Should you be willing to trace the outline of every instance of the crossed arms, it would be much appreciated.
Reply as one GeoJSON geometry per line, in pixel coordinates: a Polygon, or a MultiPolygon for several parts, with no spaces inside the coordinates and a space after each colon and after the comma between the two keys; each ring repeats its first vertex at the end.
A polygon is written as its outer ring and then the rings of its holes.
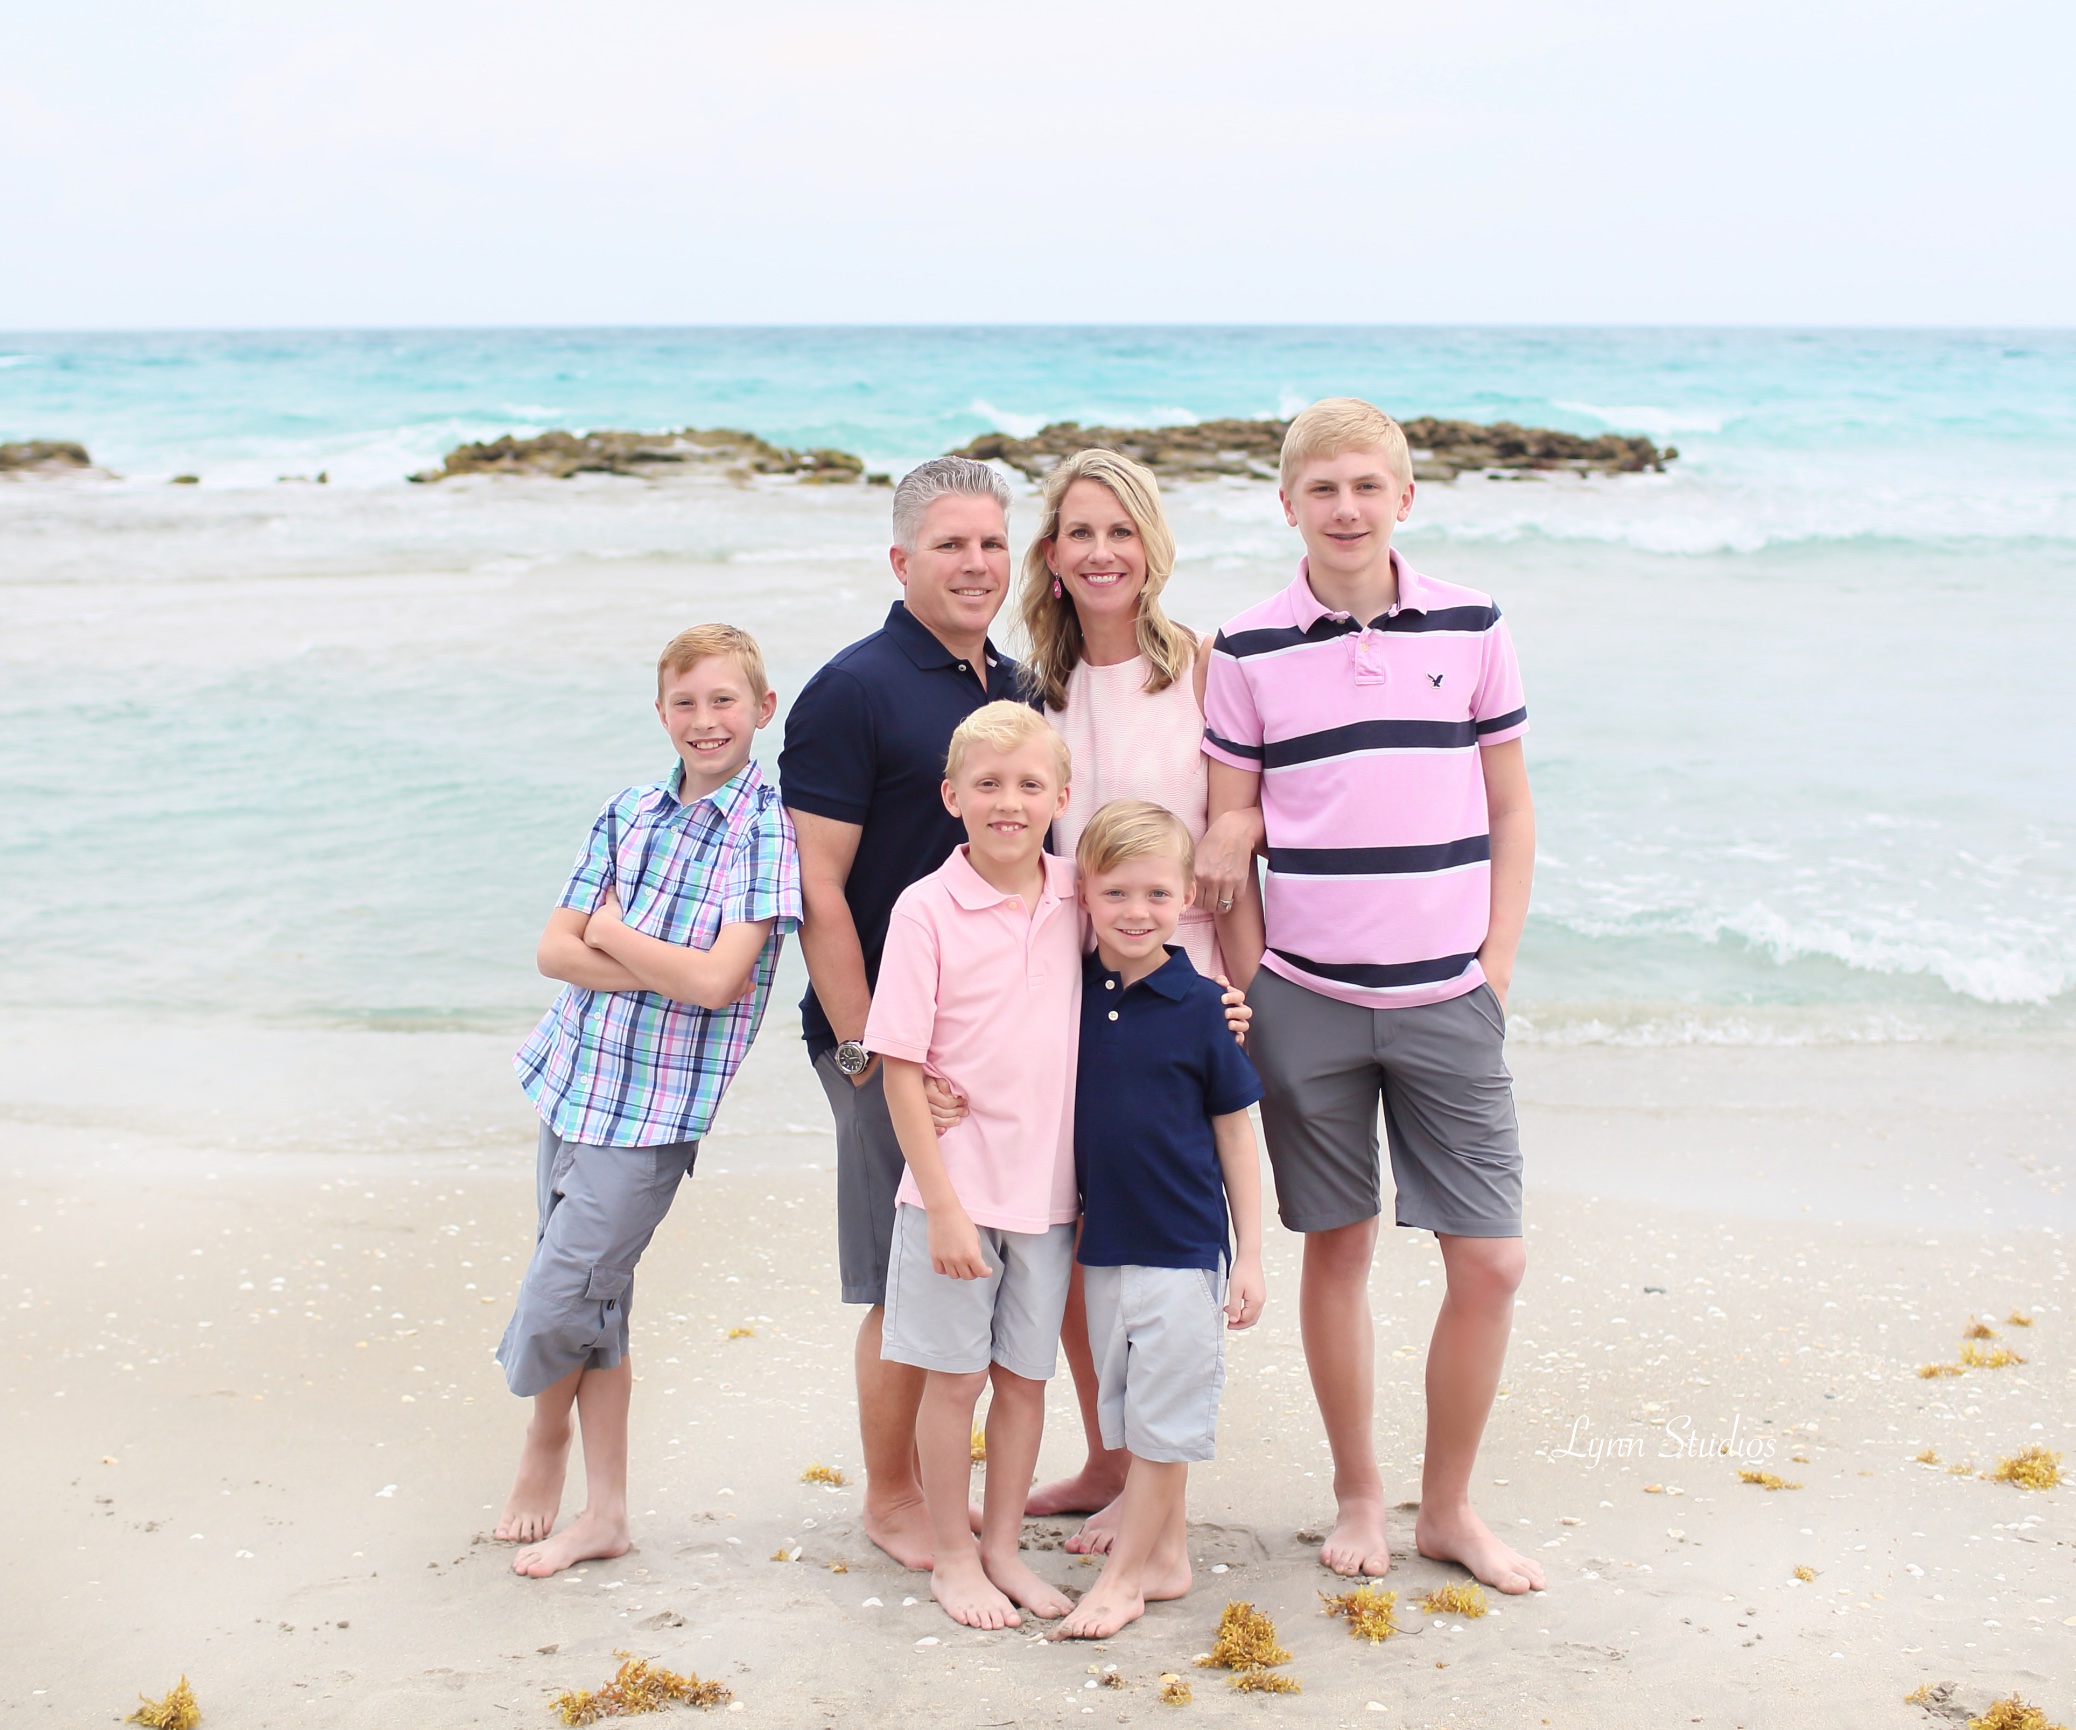
{"type": "Polygon", "coordinates": [[[537,949],[537,969],[545,976],[586,989],[608,992],[650,992],[709,1010],[720,1010],[750,991],[755,965],[773,928],[770,920],[724,925],[709,950],[673,944],[638,933],[625,923],[615,893],[609,889],[603,905],[592,915],[560,906],[551,913],[537,949]]]}

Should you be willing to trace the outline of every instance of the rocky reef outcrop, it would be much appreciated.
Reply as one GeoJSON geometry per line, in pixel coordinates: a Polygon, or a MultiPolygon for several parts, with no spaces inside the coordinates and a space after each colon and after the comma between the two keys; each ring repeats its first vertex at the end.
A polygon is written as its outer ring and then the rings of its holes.
{"type": "MultiPolygon", "coordinates": [[[[1228,476],[1275,479],[1287,420],[1224,419],[1163,428],[1084,427],[1074,422],[1053,423],[1027,439],[997,432],[973,440],[953,454],[1002,462],[1036,481],[1074,452],[1096,445],[1119,451],[1170,479],[1200,479],[1228,476]]],[[[1591,437],[1504,422],[1486,424],[1421,416],[1401,423],[1412,447],[1415,478],[1443,482],[1472,471],[1611,473],[1662,471],[1679,453],[1642,437],[1608,434],[1591,437]]]]}
{"type": "Polygon", "coordinates": [[[0,473],[26,473],[49,474],[92,470],[94,466],[85,447],[77,442],[58,440],[33,440],[13,443],[0,443],[0,473]]]}
{"type": "Polygon", "coordinates": [[[468,474],[521,474],[564,478],[583,473],[603,473],[657,478],[677,474],[708,473],[742,480],[755,475],[788,475],[812,484],[851,484],[865,479],[863,461],[850,453],[826,448],[799,450],[777,446],[751,433],[734,429],[687,428],[672,432],[595,431],[579,434],[556,430],[525,438],[510,436],[462,445],[447,453],[442,466],[410,475],[411,482],[427,483],[468,474]]]}

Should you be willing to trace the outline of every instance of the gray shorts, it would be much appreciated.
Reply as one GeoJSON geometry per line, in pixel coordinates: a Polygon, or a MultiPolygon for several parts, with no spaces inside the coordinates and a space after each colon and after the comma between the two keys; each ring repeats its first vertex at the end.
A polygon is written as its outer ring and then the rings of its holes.
{"type": "Polygon", "coordinates": [[[1044,1381],[1053,1376],[1073,1264],[1076,1227],[1066,1223],[1035,1234],[978,1226],[983,1256],[992,1271],[982,1280],[958,1280],[935,1272],[931,1265],[925,1210],[904,1203],[896,1209],[882,1338],[881,1357],[938,1372],[965,1374],[984,1370],[993,1362],[1029,1380],[1044,1381]]]}
{"type": "Polygon", "coordinates": [[[1128,1265],[1083,1268],[1090,1345],[1099,1380],[1098,1409],[1103,1445],[1154,1462],[1199,1462],[1213,1459],[1224,1364],[1226,1277],[1217,1271],[1128,1265]]]}
{"type": "Polygon", "coordinates": [[[837,1201],[841,1298],[844,1303],[878,1305],[886,1303],[889,1254],[897,1190],[906,1167],[888,1112],[884,1094],[884,1063],[878,1064],[863,1085],[855,1085],[836,1068],[833,1049],[814,1059],[814,1068],[828,1098],[834,1120],[837,1149],[837,1201]]]}
{"type": "Polygon", "coordinates": [[[565,1141],[543,1122],[537,1152],[538,1239],[513,1314],[496,1353],[513,1393],[530,1398],[576,1370],[617,1368],[627,1354],[634,1268],[696,1160],[698,1141],[638,1147],[607,1147],[565,1141]]]}
{"type": "Polygon", "coordinates": [[[1374,1010],[1326,997],[1262,969],[1247,994],[1255,1013],[1247,1048],[1263,1083],[1262,1116],[1281,1220],[1291,1230],[1310,1233],[1373,1218],[1381,1209],[1377,1115],[1381,1102],[1396,1194],[1397,1224],[1467,1238],[1522,1235],[1522,1158],[1509,1072],[1504,1063],[1504,1015],[1490,986],[1432,1005],[1374,1010]]]}

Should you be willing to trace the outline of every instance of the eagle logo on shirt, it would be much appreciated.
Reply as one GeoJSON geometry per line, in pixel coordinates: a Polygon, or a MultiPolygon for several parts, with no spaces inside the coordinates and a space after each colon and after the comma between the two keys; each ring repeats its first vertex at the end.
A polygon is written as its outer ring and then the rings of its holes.
{"type": "Polygon", "coordinates": [[[1431,686],[1435,688],[1441,688],[1445,675],[1441,673],[1429,673],[1425,676],[1429,678],[1431,686]]]}

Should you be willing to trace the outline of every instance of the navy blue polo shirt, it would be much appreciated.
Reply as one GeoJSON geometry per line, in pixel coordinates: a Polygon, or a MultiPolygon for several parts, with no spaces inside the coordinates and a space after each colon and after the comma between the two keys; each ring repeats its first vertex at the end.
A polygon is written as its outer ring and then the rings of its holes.
{"type": "MultiPolygon", "coordinates": [[[[1016,663],[985,643],[985,689],[970,662],[952,653],[897,600],[880,630],[840,651],[808,680],[789,710],[778,768],[784,806],[862,827],[858,848],[846,884],[846,897],[860,939],[868,985],[876,982],[893,904],[906,887],[935,870],[966,837],[962,824],[943,807],[940,791],[951,734],[968,715],[991,700],[1022,700],[1016,663]]],[[[811,986],[801,1003],[803,1029],[812,1057],[834,1048],[836,1038],[811,986]]]]}
{"type": "Polygon", "coordinates": [[[1170,946],[1166,963],[1127,990],[1094,952],[1085,957],[1075,1116],[1075,1155],[1083,1212],[1078,1259],[1085,1265],[1220,1269],[1227,1259],[1229,1233],[1224,1184],[1210,1119],[1246,1109],[1261,1098],[1260,1080],[1227,1026],[1220,987],[1196,972],[1182,950],[1170,946]]]}

